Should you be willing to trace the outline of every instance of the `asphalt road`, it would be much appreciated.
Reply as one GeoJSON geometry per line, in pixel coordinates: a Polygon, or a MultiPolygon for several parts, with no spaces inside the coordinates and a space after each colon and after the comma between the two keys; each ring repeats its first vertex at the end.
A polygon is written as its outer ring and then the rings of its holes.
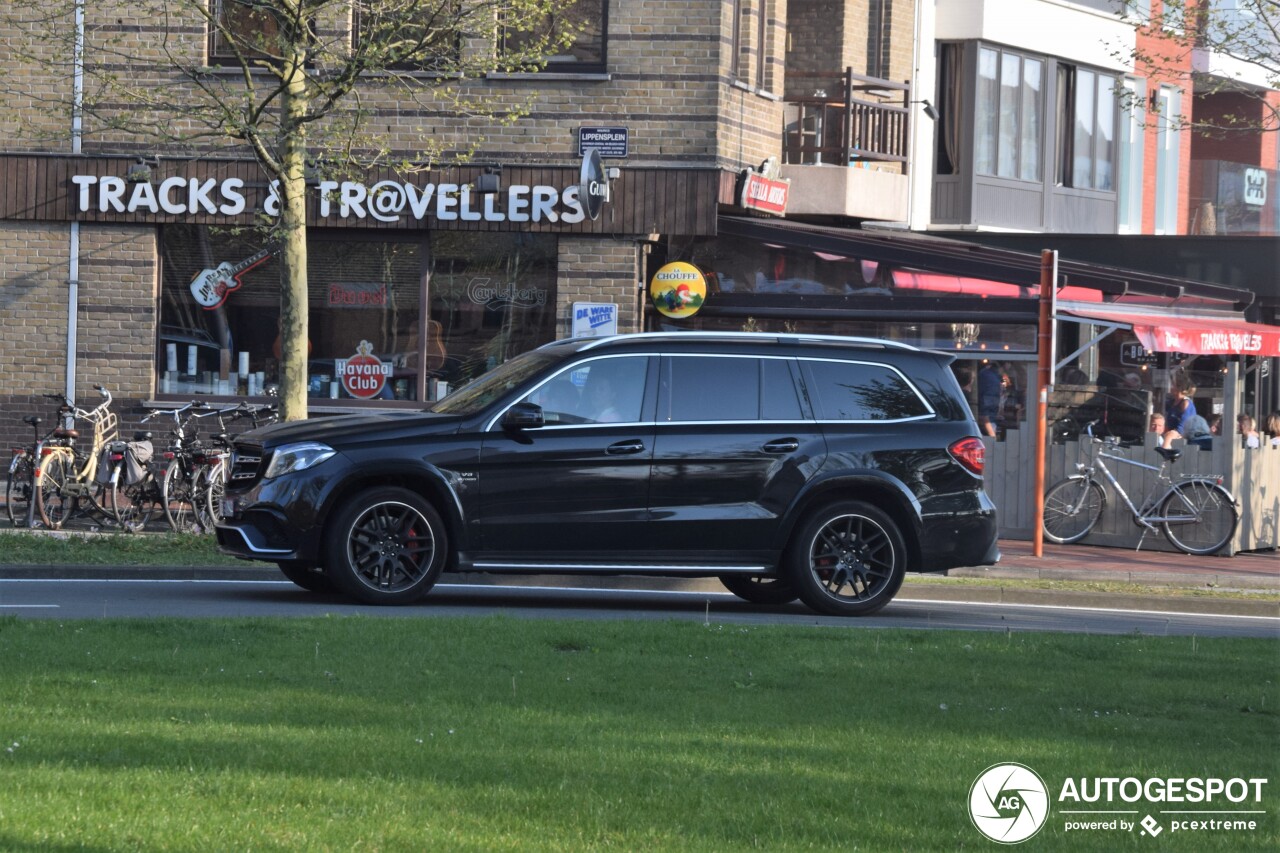
{"type": "Polygon", "coordinates": [[[770,624],[835,627],[848,629],[887,628],[1062,632],[1066,633],[1280,637],[1280,618],[1029,605],[898,599],[872,618],[842,619],[820,616],[797,604],[779,608],[750,605],[727,593],[489,586],[440,584],[420,603],[403,607],[371,607],[305,592],[286,581],[130,580],[32,580],[0,579],[0,614],[26,619],[285,617],[345,615],[410,618],[503,614],[524,618],[587,619],[669,619],[738,624],[770,624]]]}

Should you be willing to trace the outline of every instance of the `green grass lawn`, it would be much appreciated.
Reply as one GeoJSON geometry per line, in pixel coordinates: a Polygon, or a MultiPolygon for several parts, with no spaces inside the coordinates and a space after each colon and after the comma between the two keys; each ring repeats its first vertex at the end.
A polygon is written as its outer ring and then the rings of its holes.
{"type": "Polygon", "coordinates": [[[0,532],[0,565],[91,565],[98,566],[119,565],[180,567],[229,565],[245,566],[245,562],[219,553],[212,535],[164,533],[137,535],[122,533],[88,533],[73,531],[42,531],[0,532]]]}
{"type": "Polygon", "coordinates": [[[996,850],[972,825],[967,812],[968,787],[990,764],[1019,761],[1039,772],[1055,797],[1066,776],[1270,778],[1258,831],[1226,835],[1165,832],[1158,841],[1129,833],[1066,834],[1058,807],[1027,850],[1277,850],[1280,644],[1266,640],[967,633],[513,619],[342,618],[223,621],[24,621],[0,617],[0,850],[70,851],[409,850],[453,851],[996,850]]]}

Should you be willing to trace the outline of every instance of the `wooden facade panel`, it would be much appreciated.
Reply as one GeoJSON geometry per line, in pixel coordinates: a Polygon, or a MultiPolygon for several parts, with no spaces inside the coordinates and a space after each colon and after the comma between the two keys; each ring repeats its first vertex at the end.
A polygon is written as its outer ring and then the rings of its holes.
{"type": "Polygon", "coordinates": [[[933,184],[932,203],[932,218],[934,222],[943,223],[957,223],[965,221],[966,212],[962,208],[961,200],[962,196],[962,185],[959,179],[937,178],[933,184]]]}
{"type": "Polygon", "coordinates": [[[1005,181],[989,181],[980,178],[974,181],[974,220],[986,224],[1028,230],[1042,229],[1044,222],[1044,190],[1039,184],[1016,184],[1005,181]]]}
{"type": "MultiPolygon", "coordinates": [[[[722,172],[716,169],[687,170],[624,167],[619,178],[612,182],[612,198],[596,221],[586,217],[581,223],[439,220],[431,213],[419,221],[405,205],[396,221],[383,221],[371,215],[338,217],[336,199],[328,217],[320,217],[318,194],[313,187],[309,197],[308,223],[315,226],[391,230],[521,231],[574,234],[625,234],[676,233],[698,236],[714,236],[722,172]]],[[[219,225],[250,225],[268,196],[268,183],[252,161],[164,161],[151,165],[151,183],[155,187],[169,177],[182,176],[202,182],[236,177],[243,181],[247,212],[232,217],[208,212],[172,214],[166,212],[98,210],[77,211],[78,190],[71,182],[72,175],[125,178],[135,159],[131,157],[55,157],[24,155],[0,155],[0,180],[5,188],[0,194],[0,219],[13,220],[108,222],[139,224],[185,223],[219,225]]],[[[578,184],[580,171],[578,167],[506,166],[501,173],[502,192],[515,185],[548,186],[561,190],[578,184]]],[[[405,178],[386,172],[370,174],[363,182],[368,189],[384,179],[421,188],[429,184],[469,184],[484,171],[480,165],[422,172],[405,178]]],[[[483,210],[483,196],[472,196],[472,210],[483,210]]],[[[216,205],[220,200],[215,191],[211,198],[216,205]]]]}

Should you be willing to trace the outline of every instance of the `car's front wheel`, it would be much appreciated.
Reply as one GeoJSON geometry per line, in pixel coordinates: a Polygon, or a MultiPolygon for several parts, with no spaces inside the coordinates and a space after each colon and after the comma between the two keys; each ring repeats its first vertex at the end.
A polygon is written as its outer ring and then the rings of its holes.
{"type": "Polygon", "coordinates": [[[906,559],[905,543],[897,526],[890,517],[876,506],[858,501],[844,501],[823,506],[812,512],[797,531],[788,549],[789,577],[802,601],[815,610],[829,615],[858,616],[874,613],[886,605],[898,591],[905,575],[906,559]]]}
{"type": "Polygon", "coordinates": [[[448,544],[443,520],[430,504],[417,494],[399,487],[380,487],[361,492],[346,502],[328,525],[325,545],[327,574],[339,590],[363,602],[373,604],[402,604],[418,600],[435,584],[445,563],[448,544]]]}

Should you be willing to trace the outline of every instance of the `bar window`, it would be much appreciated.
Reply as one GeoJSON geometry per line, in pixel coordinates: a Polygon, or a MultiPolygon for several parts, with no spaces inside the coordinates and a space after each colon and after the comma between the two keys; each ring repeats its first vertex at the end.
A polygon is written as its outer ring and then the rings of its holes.
{"type": "Polygon", "coordinates": [[[1058,114],[1060,131],[1058,141],[1058,182],[1061,186],[1106,191],[1115,191],[1117,80],[1113,76],[1064,64],[1058,67],[1058,114]]]}
{"type": "Polygon", "coordinates": [[[547,13],[532,21],[526,21],[524,27],[504,26],[501,30],[501,49],[504,54],[537,53],[545,64],[540,70],[549,72],[604,73],[606,65],[607,0],[571,0],[557,11],[547,13]]]}
{"type": "Polygon", "coordinates": [[[466,13],[462,0],[449,0],[410,8],[358,0],[355,9],[354,31],[357,39],[357,50],[363,45],[376,45],[379,53],[386,53],[385,67],[443,72],[455,69],[461,61],[463,34],[466,30],[466,13]]]}
{"type": "Polygon", "coordinates": [[[975,169],[980,174],[1032,181],[1040,179],[1042,154],[1042,91],[1043,61],[1007,51],[984,47],[979,50],[976,112],[975,169]]]}
{"type": "Polygon", "coordinates": [[[217,25],[210,27],[209,50],[210,61],[224,60],[237,61],[241,58],[266,58],[279,56],[280,22],[272,8],[245,0],[213,0],[213,19],[217,25]]]}

